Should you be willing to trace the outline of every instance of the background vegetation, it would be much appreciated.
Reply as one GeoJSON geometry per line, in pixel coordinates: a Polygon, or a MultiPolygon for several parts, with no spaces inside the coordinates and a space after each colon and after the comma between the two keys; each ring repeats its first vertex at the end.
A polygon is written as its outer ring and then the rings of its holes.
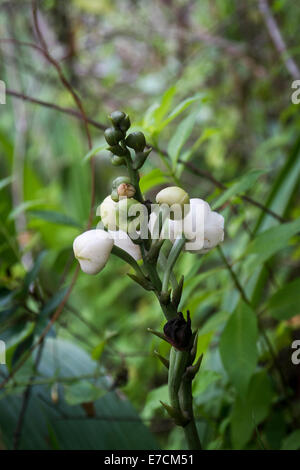
{"type": "Polygon", "coordinates": [[[120,172],[111,165],[109,153],[104,150],[103,130],[108,124],[107,114],[118,108],[130,114],[134,128],[143,131],[154,149],[143,170],[141,185],[149,199],[166,184],[182,185],[192,196],[204,198],[225,217],[225,244],[205,255],[182,254],[178,274],[186,275],[181,311],[190,310],[194,327],[200,328],[198,354],[205,353],[202,368],[194,385],[195,413],[205,449],[295,449],[300,447],[299,408],[300,384],[299,367],[291,362],[293,340],[300,339],[299,231],[300,107],[291,103],[292,81],[300,78],[299,22],[300,12],[293,0],[258,1],[210,0],[103,0],[39,1],[39,14],[28,1],[9,0],[0,4],[0,77],[7,84],[7,105],[1,105],[0,143],[0,339],[6,342],[6,366],[1,365],[0,440],[1,448],[102,449],[182,449],[185,445],[180,428],[176,429],[163,410],[158,400],[167,400],[166,371],[154,356],[154,349],[166,356],[169,348],[147,333],[146,328],[162,329],[163,323],[158,303],[150,292],[146,294],[125,275],[130,267],[113,258],[100,276],[74,275],[76,266],[72,251],[73,238],[86,228],[90,216],[93,227],[97,225],[96,207],[111,190],[111,182],[120,172]],[[89,121],[90,144],[81,105],[89,121]]]}

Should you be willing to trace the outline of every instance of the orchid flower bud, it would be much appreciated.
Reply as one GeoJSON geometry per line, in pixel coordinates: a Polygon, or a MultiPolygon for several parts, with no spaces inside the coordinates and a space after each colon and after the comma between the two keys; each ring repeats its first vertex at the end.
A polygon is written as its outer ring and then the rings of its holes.
{"type": "Polygon", "coordinates": [[[74,239],[73,246],[74,256],[78,259],[82,271],[88,274],[97,274],[105,267],[113,246],[113,240],[108,233],[103,230],[98,229],[94,229],[85,232],[74,239]]]}
{"type": "Polygon", "coordinates": [[[107,128],[104,133],[104,136],[107,142],[110,146],[113,146],[118,145],[119,141],[123,139],[124,137],[123,133],[119,130],[112,128],[107,128]]]}
{"type": "Polygon", "coordinates": [[[125,232],[121,230],[117,231],[109,231],[109,233],[113,239],[115,245],[125,251],[137,261],[142,258],[140,247],[137,244],[133,243],[129,236],[128,236],[126,232],[125,232]]]}
{"type": "Polygon", "coordinates": [[[111,230],[116,230],[117,228],[117,222],[116,224],[117,216],[117,205],[118,203],[114,201],[111,197],[112,196],[107,196],[104,200],[100,206],[100,212],[99,210],[99,206],[97,210],[97,215],[101,215],[101,220],[104,226],[105,227],[111,230]]]}
{"type": "Polygon", "coordinates": [[[189,241],[185,245],[185,251],[192,253],[206,253],[223,241],[224,237],[224,217],[216,212],[212,211],[208,203],[202,199],[196,198],[190,199],[190,210],[186,217],[181,221],[174,221],[170,220],[170,238],[172,242],[183,233],[189,241]],[[199,249],[195,248],[193,250],[192,243],[188,244],[194,241],[198,238],[202,240],[202,245],[199,249]],[[195,229],[198,223],[198,232],[195,234],[195,229]]]}
{"type": "Polygon", "coordinates": [[[123,183],[119,185],[117,189],[117,192],[120,197],[124,197],[131,198],[135,195],[136,191],[135,187],[131,184],[125,183],[123,183]]]}
{"type": "Polygon", "coordinates": [[[189,196],[183,189],[179,187],[174,186],[172,187],[168,187],[160,191],[156,196],[156,202],[159,204],[167,204],[171,208],[176,208],[180,210],[170,213],[170,219],[182,219],[184,215],[184,206],[189,204],[189,196]]]}
{"type": "Polygon", "coordinates": [[[135,228],[138,229],[140,228],[140,223],[142,223],[145,216],[145,206],[133,198],[125,198],[120,199],[118,203],[116,208],[117,224],[118,228],[125,231],[130,232],[135,228]]]}
{"type": "Polygon", "coordinates": [[[126,141],[125,141],[127,146],[133,149],[137,152],[142,152],[144,149],[146,145],[146,142],[144,134],[141,132],[133,132],[127,136],[126,141]]]}

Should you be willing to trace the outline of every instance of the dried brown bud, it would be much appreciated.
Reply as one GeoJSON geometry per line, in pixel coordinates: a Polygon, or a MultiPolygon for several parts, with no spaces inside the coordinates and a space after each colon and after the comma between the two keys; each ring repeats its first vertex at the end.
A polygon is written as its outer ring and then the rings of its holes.
{"type": "Polygon", "coordinates": [[[120,197],[125,197],[130,198],[134,196],[136,191],[134,186],[131,184],[125,183],[123,183],[119,185],[117,189],[117,192],[120,197]]]}
{"type": "Polygon", "coordinates": [[[166,338],[170,344],[179,350],[185,350],[189,348],[191,341],[192,335],[191,324],[190,313],[191,312],[187,311],[187,322],[184,318],[182,312],[179,312],[177,316],[166,323],[164,327],[164,333],[166,338]]]}

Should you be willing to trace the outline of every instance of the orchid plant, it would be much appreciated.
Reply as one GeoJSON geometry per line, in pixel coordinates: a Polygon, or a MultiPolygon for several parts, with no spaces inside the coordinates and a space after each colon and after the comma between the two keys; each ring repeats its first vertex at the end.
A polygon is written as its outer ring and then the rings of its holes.
{"type": "Polygon", "coordinates": [[[142,132],[127,133],[131,125],[129,116],[119,110],[110,115],[112,126],[105,131],[105,137],[112,155],[111,160],[113,165],[127,167],[128,177],[120,176],[113,182],[111,194],[107,196],[99,207],[96,214],[101,216],[101,226],[83,233],[74,240],[73,249],[83,271],[88,274],[97,274],[104,268],[112,253],[132,266],[134,273],[128,273],[132,279],[145,289],[154,293],[159,302],[166,321],[163,332],[148,330],[171,345],[170,354],[168,359],[156,353],[157,357],[168,369],[168,381],[169,403],[160,402],[175,423],[183,428],[189,449],[193,450],[202,449],[193,411],[192,382],[201,367],[202,355],[195,361],[197,354],[197,331],[193,331],[190,312],[186,311],[186,319],[179,309],[184,283],[183,275],[178,282],[173,271],[176,262],[181,252],[186,251],[196,254],[206,253],[224,240],[224,218],[219,214],[211,210],[208,203],[199,198],[190,199],[186,191],[179,187],[168,187],[160,191],[156,196],[156,205],[145,199],[139,185],[139,171],[145,162],[151,151],[142,132]],[[166,258],[162,250],[166,240],[171,240],[171,248],[166,258]],[[158,264],[159,256],[163,258],[164,270],[163,275],[159,271],[158,264]]]}

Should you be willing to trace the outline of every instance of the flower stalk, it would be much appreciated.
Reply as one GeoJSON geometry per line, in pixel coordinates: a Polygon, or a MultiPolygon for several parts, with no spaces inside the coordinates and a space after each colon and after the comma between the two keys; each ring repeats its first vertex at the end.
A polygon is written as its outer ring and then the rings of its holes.
{"type": "Polygon", "coordinates": [[[211,211],[208,204],[200,199],[189,199],[189,195],[181,188],[177,187],[166,188],[159,192],[156,198],[159,208],[158,213],[151,213],[149,201],[145,201],[139,185],[139,170],[146,160],[151,150],[146,148],[146,141],[143,132],[134,132],[126,136],[131,123],[127,114],[116,110],[110,117],[113,126],[105,131],[105,138],[112,153],[112,165],[126,165],[129,177],[119,177],[113,182],[111,195],[104,199],[100,207],[101,221],[106,230],[94,230],[81,235],[74,241],[74,252],[85,271],[89,273],[96,273],[103,269],[111,252],[134,268],[135,274],[129,273],[130,278],[146,290],[154,292],[160,304],[163,313],[167,321],[163,333],[149,329],[150,332],[171,345],[169,359],[165,358],[155,351],[156,356],[168,370],[168,381],[169,403],[161,403],[175,424],[183,428],[189,449],[197,450],[202,448],[196,425],[193,408],[192,382],[201,367],[202,355],[194,365],[197,348],[197,333],[192,331],[190,314],[187,310],[187,320],[178,310],[183,290],[184,276],[177,281],[173,270],[181,252],[189,250],[188,240],[200,209],[204,219],[204,236],[206,245],[200,247],[198,253],[206,252],[222,241],[224,233],[223,229],[224,221],[223,217],[211,211]],[[139,231],[135,228],[135,237],[121,219],[125,213],[125,222],[129,222],[129,214],[126,209],[134,204],[146,206],[149,239],[143,239],[139,231]],[[168,237],[173,244],[168,256],[163,253],[164,231],[167,227],[168,237]],[[177,226],[184,219],[189,229],[188,237],[183,230],[176,234],[177,226]],[[162,264],[164,273],[162,281],[158,272],[162,264]],[[169,215],[174,204],[180,209],[169,215]],[[152,235],[158,230],[158,238],[152,235]],[[142,265],[136,262],[142,258],[142,265]],[[114,223],[116,228],[110,228],[114,223]]]}

